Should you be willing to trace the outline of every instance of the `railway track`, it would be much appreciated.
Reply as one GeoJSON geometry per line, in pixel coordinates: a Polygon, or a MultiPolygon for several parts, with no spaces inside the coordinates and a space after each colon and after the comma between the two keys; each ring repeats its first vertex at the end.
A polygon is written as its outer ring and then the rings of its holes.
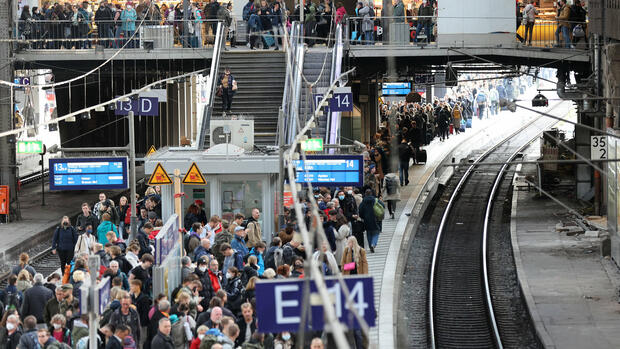
{"type": "Polygon", "coordinates": [[[510,324],[515,322],[513,305],[508,302],[496,302],[493,292],[503,290],[502,282],[496,279],[504,277],[500,271],[489,272],[489,258],[493,258],[497,251],[489,251],[498,244],[488,245],[489,235],[494,234],[501,219],[503,196],[497,196],[505,182],[508,165],[477,167],[481,161],[506,162],[511,161],[545,129],[554,123],[545,118],[539,117],[480,155],[467,167],[450,196],[441,217],[434,244],[430,265],[428,297],[428,340],[431,348],[504,348],[504,343],[509,343],[506,347],[514,347],[512,343],[523,343],[516,337],[525,336],[519,326],[512,328],[510,324]]]}
{"type": "MultiPolygon", "coordinates": [[[[37,273],[43,274],[46,278],[58,269],[59,269],[59,261],[58,256],[52,253],[51,246],[43,250],[30,258],[30,265],[34,268],[37,273]]],[[[0,289],[6,288],[10,274],[10,271],[0,275],[0,289]]]]}

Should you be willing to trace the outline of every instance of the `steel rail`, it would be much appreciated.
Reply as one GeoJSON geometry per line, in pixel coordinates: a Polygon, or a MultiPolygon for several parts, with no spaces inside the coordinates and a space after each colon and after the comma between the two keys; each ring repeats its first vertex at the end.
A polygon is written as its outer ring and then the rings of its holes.
{"type": "MultiPolygon", "coordinates": [[[[449,200],[444,212],[439,226],[432,257],[429,284],[429,298],[428,302],[429,314],[429,322],[431,342],[431,346],[433,349],[437,348],[435,335],[434,314],[434,295],[435,273],[437,268],[439,249],[444,229],[454,203],[462,188],[469,177],[479,163],[500,147],[516,136],[522,131],[531,126],[532,123],[540,119],[540,117],[537,117],[532,120],[487,150],[482,154],[471,164],[469,164],[465,173],[459,181],[449,200]]],[[[494,314],[490,314],[492,325],[498,348],[503,349],[501,342],[500,337],[494,314]]],[[[553,106],[548,111],[555,109],[563,103],[561,102],[553,106]]],[[[493,312],[492,308],[488,308],[490,313],[493,312]]],[[[526,145],[534,141],[530,140],[526,145]]],[[[490,297],[487,291],[487,298],[490,297]]],[[[489,283],[485,279],[485,284],[489,283]]],[[[540,133],[537,133],[537,138],[540,133]]],[[[482,263],[486,266],[486,263],[482,263]]]]}

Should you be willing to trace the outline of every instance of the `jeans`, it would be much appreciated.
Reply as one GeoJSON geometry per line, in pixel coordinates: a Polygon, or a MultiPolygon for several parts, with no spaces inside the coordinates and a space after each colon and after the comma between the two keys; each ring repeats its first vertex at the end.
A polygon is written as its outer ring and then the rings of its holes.
{"type": "Polygon", "coordinates": [[[408,175],[409,163],[410,162],[400,162],[399,167],[399,171],[400,185],[403,186],[409,183],[408,175]]]}
{"type": "Polygon", "coordinates": [[[565,44],[565,48],[571,48],[570,31],[568,27],[564,26],[562,26],[561,29],[563,37],[565,44]]]}
{"type": "Polygon", "coordinates": [[[533,21],[531,22],[528,21],[525,27],[525,29],[524,36],[525,34],[524,42],[529,42],[530,46],[531,45],[533,32],[534,26],[535,23],[533,21]]]}
{"type": "Polygon", "coordinates": [[[229,92],[229,90],[224,88],[222,91],[222,107],[223,111],[228,112],[230,112],[232,103],[233,93],[234,92],[229,92]]]}
{"type": "Polygon", "coordinates": [[[425,36],[427,37],[423,40],[426,42],[430,42],[430,24],[424,24],[420,21],[419,20],[416,29],[416,34],[415,41],[417,44],[418,40],[419,42],[418,37],[422,30],[422,28],[424,28],[425,36]]]}
{"type": "MultiPolygon", "coordinates": [[[[132,37],[134,33],[134,31],[131,31],[128,30],[124,31],[124,39],[125,41],[132,37]]],[[[126,48],[134,48],[134,40],[132,40],[127,44],[126,48]]]]}
{"type": "Polygon", "coordinates": [[[380,232],[381,231],[367,231],[367,238],[369,245],[369,247],[376,247],[376,245],[377,245],[380,232]]]}
{"type": "Polygon", "coordinates": [[[364,34],[365,45],[374,45],[373,31],[371,30],[369,31],[365,31],[364,34]]]}

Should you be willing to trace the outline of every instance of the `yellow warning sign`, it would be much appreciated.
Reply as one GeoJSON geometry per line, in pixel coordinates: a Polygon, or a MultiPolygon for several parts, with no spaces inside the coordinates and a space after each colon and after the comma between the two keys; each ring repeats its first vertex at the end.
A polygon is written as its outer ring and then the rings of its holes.
{"type": "Polygon", "coordinates": [[[202,185],[206,184],[206,181],[200,170],[197,166],[195,162],[193,162],[183,179],[182,181],[184,184],[197,185],[202,185]]]}
{"type": "Polygon", "coordinates": [[[148,157],[157,151],[155,147],[153,146],[155,145],[152,145],[147,152],[146,155],[148,157]]]}
{"type": "Polygon", "coordinates": [[[149,180],[148,184],[151,185],[165,185],[172,184],[172,180],[171,179],[162,166],[161,163],[158,163],[149,180]]]}

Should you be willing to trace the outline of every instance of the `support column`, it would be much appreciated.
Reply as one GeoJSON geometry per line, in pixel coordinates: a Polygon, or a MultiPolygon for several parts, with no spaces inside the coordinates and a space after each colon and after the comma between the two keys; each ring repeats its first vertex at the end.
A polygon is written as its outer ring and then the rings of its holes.
{"type": "Polygon", "coordinates": [[[368,79],[364,79],[360,81],[359,100],[361,101],[359,102],[361,114],[361,135],[362,141],[371,141],[373,138],[379,124],[378,107],[378,97],[377,84],[368,79]]]}
{"type": "MultiPolygon", "coordinates": [[[[20,218],[19,206],[17,203],[17,178],[15,136],[9,136],[0,138],[0,185],[9,185],[10,206],[11,220],[15,220],[20,218]]],[[[8,63],[12,61],[12,49],[11,44],[7,42],[13,29],[13,22],[11,12],[12,7],[10,2],[6,0],[1,0],[0,5],[0,79],[6,81],[13,81],[13,65],[8,63]]],[[[0,132],[13,130],[13,116],[11,92],[10,88],[2,87],[0,91],[0,132]]]]}

